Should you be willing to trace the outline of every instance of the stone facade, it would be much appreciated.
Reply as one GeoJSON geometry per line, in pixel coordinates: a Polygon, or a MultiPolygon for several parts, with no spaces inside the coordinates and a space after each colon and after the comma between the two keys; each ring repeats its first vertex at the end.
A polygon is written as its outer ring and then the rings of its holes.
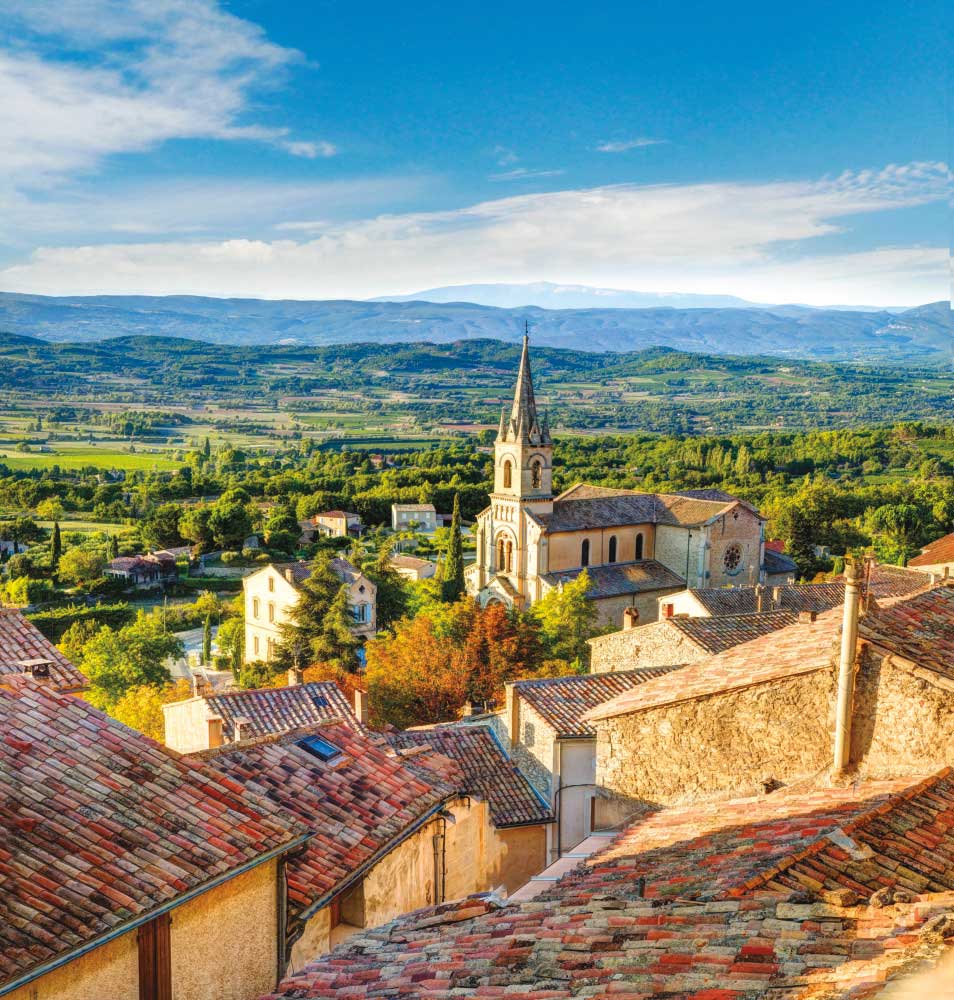
{"type": "Polygon", "coordinates": [[[703,659],[709,654],[700,648],[666,621],[660,621],[638,627],[625,629],[589,640],[590,650],[590,673],[612,672],[646,667],[684,664],[703,659]]]}

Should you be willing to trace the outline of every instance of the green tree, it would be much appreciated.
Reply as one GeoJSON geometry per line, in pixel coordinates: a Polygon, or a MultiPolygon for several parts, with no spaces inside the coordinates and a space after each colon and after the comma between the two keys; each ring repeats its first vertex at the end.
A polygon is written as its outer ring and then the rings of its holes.
{"type": "Polygon", "coordinates": [[[230,669],[237,674],[241,667],[244,654],[244,645],[245,623],[241,617],[233,617],[225,620],[219,627],[217,635],[217,643],[221,656],[225,658],[230,669]]]}
{"type": "Polygon", "coordinates": [[[204,621],[203,629],[202,652],[202,661],[203,665],[210,665],[212,657],[212,619],[211,614],[207,614],[204,621]]]}
{"type": "Polygon", "coordinates": [[[409,601],[409,589],[406,581],[394,568],[391,562],[394,545],[394,538],[380,541],[374,560],[363,563],[362,570],[377,587],[376,602],[377,625],[379,629],[387,628],[407,614],[409,601]]]}
{"type": "Polygon", "coordinates": [[[918,505],[909,503],[882,505],[869,514],[869,522],[876,535],[876,543],[879,555],[887,561],[904,565],[908,559],[919,551],[919,541],[926,518],[925,513],[918,505]]]}
{"type": "Polygon", "coordinates": [[[208,520],[208,528],[216,545],[224,549],[241,549],[244,540],[252,531],[252,523],[247,506],[247,501],[232,495],[238,491],[228,491],[211,508],[208,520]]]}
{"type": "Polygon", "coordinates": [[[199,553],[211,551],[213,546],[213,532],[210,525],[211,508],[204,505],[196,505],[185,510],[178,524],[178,529],[183,538],[195,544],[199,553]]]}
{"type": "Polygon", "coordinates": [[[119,557],[119,539],[117,535],[114,534],[110,536],[108,548],[108,555],[110,560],[115,559],[119,557]]]}
{"type": "Polygon", "coordinates": [[[62,542],[59,522],[55,521],[52,529],[50,545],[50,559],[51,569],[55,572],[59,564],[60,558],[62,554],[62,542]]]}
{"type": "Polygon", "coordinates": [[[183,537],[179,525],[184,513],[181,505],[174,503],[166,503],[160,505],[146,518],[141,527],[142,539],[149,548],[162,549],[182,545],[183,537]]]}
{"type": "Polygon", "coordinates": [[[75,547],[66,551],[61,557],[59,563],[59,576],[62,581],[80,586],[88,585],[102,576],[106,558],[99,552],[75,547]]]}
{"type": "Polygon", "coordinates": [[[596,633],[597,608],[588,596],[591,581],[585,569],[575,580],[547,592],[544,597],[532,606],[530,614],[539,624],[542,642],[549,658],[562,660],[575,665],[582,672],[588,663],[589,649],[586,641],[596,633]]]}
{"type": "Polygon", "coordinates": [[[207,462],[211,457],[212,451],[211,447],[211,443],[209,437],[207,436],[204,441],[203,449],[202,453],[204,458],[207,462]]]}
{"type": "Polygon", "coordinates": [[[445,602],[455,602],[464,592],[464,572],[461,527],[460,503],[459,494],[455,493],[451,526],[446,556],[442,571],[442,596],[445,602]]]}

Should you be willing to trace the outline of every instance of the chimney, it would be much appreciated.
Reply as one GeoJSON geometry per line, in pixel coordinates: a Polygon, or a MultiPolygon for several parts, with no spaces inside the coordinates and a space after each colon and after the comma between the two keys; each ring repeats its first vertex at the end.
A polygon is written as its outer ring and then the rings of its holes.
{"type": "Polygon", "coordinates": [[[252,722],[246,717],[236,717],[234,720],[234,738],[233,742],[241,742],[246,739],[250,738],[252,722]]]}
{"type": "Polygon", "coordinates": [[[782,587],[778,586],[774,586],[772,589],[772,605],[774,609],[778,610],[781,606],[782,587]]]}
{"type": "Polygon", "coordinates": [[[354,691],[354,714],[358,721],[363,725],[368,725],[369,719],[369,715],[368,696],[366,691],[356,688],[354,691]]]}
{"type": "Polygon", "coordinates": [[[506,722],[509,732],[511,750],[520,743],[520,699],[512,683],[505,685],[506,722]]]}
{"type": "Polygon", "coordinates": [[[850,758],[850,744],[853,703],[855,663],[856,659],[861,585],[861,574],[859,564],[851,558],[845,565],[845,592],[837,693],[833,775],[837,777],[846,773],[850,758]]]}
{"type": "Polygon", "coordinates": [[[224,741],[223,732],[223,719],[218,716],[213,716],[207,720],[208,730],[208,748],[210,749],[222,746],[224,741]]]}
{"type": "Polygon", "coordinates": [[[801,623],[805,623],[809,624],[814,623],[817,619],[817,612],[814,610],[800,610],[798,616],[798,621],[801,623]]]}
{"type": "Polygon", "coordinates": [[[623,610],[623,628],[626,630],[632,629],[638,626],[640,617],[639,612],[635,607],[629,607],[623,610]]]}
{"type": "Polygon", "coordinates": [[[51,661],[40,658],[27,660],[20,661],[24,675],[37,680],[48,680],[50,676],[51,661]]]}
{"type": "Polygon", "coordinates": [[[303,683],[303,671],[297,667],[290,667],[287,672],[287,686],[295,686],[303,683]]]}
{"type": "Polygon", "coordinates": [[[462,714],[464,718],[470,717],[477,714],[476,708],[472,702],[469,700],[464,703],[462,714]]]}
{"type": "Polygon", "coordinates": [[[762,613],[767,610],[766,605],[765,585],[759,584],[755,586],[756,613],[762,613]]]}

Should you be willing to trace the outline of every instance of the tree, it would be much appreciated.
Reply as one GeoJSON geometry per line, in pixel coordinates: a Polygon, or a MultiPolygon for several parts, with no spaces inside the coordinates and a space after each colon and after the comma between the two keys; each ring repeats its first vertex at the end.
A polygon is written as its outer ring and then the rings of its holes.
{"type": "Polygon", "coordinates": [[[27,553],[16,553],[9,558],[7,565],[7,574],[10,579],[32,576],[35,568],[31,559],[27,553]]]}
{"type": "Polygon", "coordinates": [[[225,658],[229,667],[234,673],[240,669],[244,654],[244,643],[245,623],[241,617],[234,617],[225,620],[219,627],[217,635],[217,643],[221,656],[225,658]]]}
{"type": "Polygon", "coordinates": [[[887,561],[904,565],[908,559],[919,551],[919,543],[927,513],[918,505],[910,503],[900,503],[880,506],[872,511],[869,516],[869,522],[876,535],[878,554],[887,561]]]}
{"type": "Polygon", "coordinates": [[[377,587],[376,602],[377,626],[380,629],[388,628],[408,612],[409,592],[406,581],[394,568],[391,562],[395,539],[381,540],[374,560],[363,564],[362,570],[377,587]]]}
{"type": "Polygon", "coordinates": [[[163,742],[165,735],[164,719],[162,705],[187,699],[193,694],[188,681],[181,678],[174,683],[162,688],[150,684],[138,685],[127,690],[109,709],[110,714],[120,722],[159,742],[163,742]]]}
{"type": "Polygon", "coordinates": [[[231,495],[234,491],[228,491],[211,508],[207,524],[215,544],[222,549],[241,549],[243,542],[252,530],[252,522],[247,507],[247,502],[231,495]]]}
{"type": "Polygon", "coordinates": [[[108,550],[108,555],[111,560],[119,557],[119,540],[117,535],[114,534],[110,536],[108,550]]]}
{"type": "Polygon", "coordinates": [[[64,513],[64,508],[62,502],[56,498],[52,497],[44,500],[39,503],[36,508],[38,517],[43,520],[58,520],[62,518],[64,513]]]}
{"type": "Polygon", "coordinates": [[[174,503],[167,503],[159,505],[142,524],[141,529],[143,540],[149,548],[162,549],[181,545],[184,539],[179,526],[184,513],[181,505],[174,503]]]}
{"type": "Polygon", "coordinates": [[[276,651],[275,663],[279,668],[304,667],[321,662],[334,662],[350,672],[358,668],[357,650],[358,642],[351,633],[353,622],[348,606],[345,587],[332,568],[330,556],[322,555],[313,562],[310,575],[299,587],[299,599],[289,612],[288,620],[279,626],[281,638],[276,651]]]}
{"type": "Polygon", "coordinates": [[[66,551],[59,560],[59,576],[62,581],[80,586],[87,585],[102,576],[105,560],[101,553],[84,549],[79,547],[75,547],[66,551]]]}
{"type": "Polygon", "coordinates": [[[145,684],[162,688],[170,681],[166,661],[170,658],[180,658],[184,653],[183,644],[173,635],[164,631],[159,616],[140,611],[135,621],[117,631],[104,626],[83,646],[80,661],[76,664],[90,680],[91,688],[90,699],[97,707],[104,708],[116,701],[131,688],[145,684]]]}
{"type": "Polygon", "coordinates": [[[202,661],[203,665],[210,665],[212,656],[211,652],[212,648],[212,621],[211,614],[207,614],[204,621],[203,630],[202,653],[202,661]]]}
{"type": "Polygon", "coordinates": [[[542,599],[532,606],[530,613],[539,624],[543,645],[550,657],[576,664],[582,673],[588,661],[589,649],[586,640],[594,635],[596,630],[597,608],[588,596],[590,584],[588,573],[584,570],[575,580],[547,592],[542,599]]]}
{"type": "Polygon", "coordinates": [[[455,493],[451,526],[446,558],[444,563],[442,575],[442,596],[445,601],[450,602],[456,601],[464,592],[464,572],[461,527],[460,503],[459,494],[455,493]]]}
{"type": "Polygon", "coordinates": [[[209,437],[207,436],[204,441],[202,453],[203,457],[207,462],[211,457],[212,451],[211,447],[211,443],[209,437]]]}
{"type": "Polygon", "coordinates": [[[55,521],[52,529],[50,545],[50,562],[52,571],[56,572],[62,553],[62,542],[59,522],[55,521]]]}
{"type": "Polygon", "coordinates": [[[455,719],[466,697],[466,678],[451,662],[446,643],[436,632],[433,621],[427,616],[420,616],[409,622],[394,635],[368,642],[365,678],[368,686],[369,703],[375,724],[390,723],[400,728],[455,719]]]}
{"type": "Polygon", "coordinates": [[[211,551],[213,546],[213,533],[210,526],[211,508],[203,505],[196,505],[185,510],[178,524],[178,529],[182,537],[194,543],[200,553],[211,551]]]}

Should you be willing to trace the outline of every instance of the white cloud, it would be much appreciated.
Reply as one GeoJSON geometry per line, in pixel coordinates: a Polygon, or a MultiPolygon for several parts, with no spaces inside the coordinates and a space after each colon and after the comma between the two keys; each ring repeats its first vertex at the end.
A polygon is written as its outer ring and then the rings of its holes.
{"type": "Polygon", "coordinates": [[[607,153],[621,153],[640,148],[667,143],[669,140],[664,140],[642,137],[627,140],[609,141],[602,142],[595,147],[597,151],[607,153]]]}
{"type": "Polygon", "coordinates": [[[502,167],[507,166],[519,160],[519,158],[515,152],[508,147],[498,145],[493,149],[493,154],[496,159],[497,165],[502,167]]]}
{"type": "Polygon", "coordinates": [[[285,217],[283,229],[307,233],[309,239],[188,241],[41,248],[25,262],[0,271],[0,288],[51,294],[126,293],[244,295],[267,297],[361,297],[400,293],[435,285],[545,280],[657,291],[727,292],[758,300],[821,303],[911,304],[945,296],[947,251],[930,247],[873,248],[862,253],[836,254],[814,250],[810,241],[840,232],[850,216],[938,202],[947,195],[948,172],[942,163],[913,163],[810,181],[641,186],[626,185],[513,196],[450,211],[382,216],[312,229],[285,217]]]}
{"type": "Polygon", "coordinates": [[[0,181],[32,189],[94,168],[110,154],[144,151],[172,138],[205,138],[270,142],[297,156],[325,156],[335,152],[330,143],[287,138],[287,129],[243,121],[252,91],[271,85],[301,54],[271,43],[258,26],[225,12],[215,0],[0,0],[0,14],[11,37],[15,28],[18,42],[0,46],[0,181]]]}
{"type": "Polygon", "coordinates": [[[562,175],[564,171],[560,169],[540,170],[534,170],[526,168],[516,168],[509,171],[493,174],[489,176],[489,180],[494,181],[505,181],[537,179],[562,175]]]}

